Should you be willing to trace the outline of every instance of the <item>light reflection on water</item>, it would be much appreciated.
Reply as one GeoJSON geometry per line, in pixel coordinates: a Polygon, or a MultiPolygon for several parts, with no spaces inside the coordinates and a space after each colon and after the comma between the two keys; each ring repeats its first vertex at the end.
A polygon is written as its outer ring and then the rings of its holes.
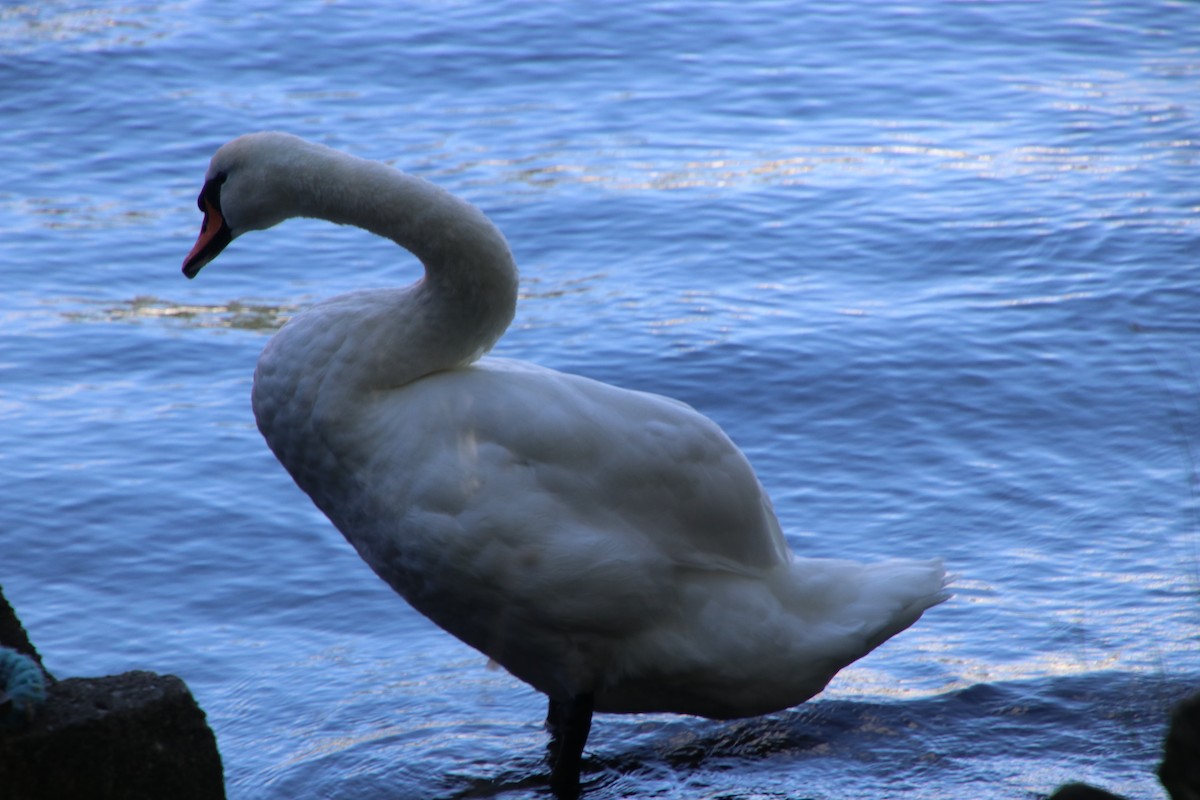
{"type": "Polygon", "coordinates": [[[166,319],[197,328],[225,328],[274,332],[289,320],[302,307],[296,304],[272,305],[234,300],[217,304],[187,304],[150,296],[139,296],[115,305],[85,300],[67,300],[66,303],[82,305],[85,310],[63,311],[64,318],[72,322],[98,324],[122,322],[131,323],[166,319]]]}

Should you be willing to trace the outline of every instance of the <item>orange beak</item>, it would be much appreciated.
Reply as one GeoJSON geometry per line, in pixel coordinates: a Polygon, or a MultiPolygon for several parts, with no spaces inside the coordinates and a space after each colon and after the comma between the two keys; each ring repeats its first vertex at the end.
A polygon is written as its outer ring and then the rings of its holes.
{"type": "Polygon", "coordinates": [[[189,279],[194,278],[201,268],[211,261],[228,245],[232,238],[230,230],[221,212],[219,198],[220,182],[209,180],[205,185],[198,199],[198,205],[204,214],[200,233],[195,244],[183,262],[183,272],[189,279]]]}

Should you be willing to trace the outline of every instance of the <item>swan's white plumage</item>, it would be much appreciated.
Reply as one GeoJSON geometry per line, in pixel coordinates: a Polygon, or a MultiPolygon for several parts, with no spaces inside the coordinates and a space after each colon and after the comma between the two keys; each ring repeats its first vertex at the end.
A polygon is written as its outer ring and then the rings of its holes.
{"type": "Polygon", "coordinates": [[[281,134],[258,134],[233,141],[214,156],[208,179],[224,181],[221,210],[233,236],[303,214],[356,225],[393,239],[423,260],[426,277],[409,288],[348,294],[322,303],[294,319],[268,344],[256,372],[253,402],[260,429],[280,461],[379,575],[432,620],[553,698],[594,693],[597,711],[679,711],[714,717],[750,716],[792,706],[819,692],[837,671],[904,628],[944,597],[941,562],[892,561],[872,565],[797,558],[788,550],[770,503],[746,459],[715,424],[682,403],[507,359],[479,358],[505,330],[515,307],[516,269],[502,237],[478,210],[417,178],[281,134]]]}

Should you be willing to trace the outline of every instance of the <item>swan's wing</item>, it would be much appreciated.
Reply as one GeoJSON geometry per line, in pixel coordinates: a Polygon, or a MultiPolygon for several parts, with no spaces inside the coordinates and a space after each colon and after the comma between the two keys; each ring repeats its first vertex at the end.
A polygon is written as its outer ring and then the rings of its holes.
{"type": "MultiPolygon", "coordinates": [[[[717,425],[683,403],[655,395],[621,389],[580,377],[503,359],[487,359],[478,366],[433,375],[402,390],[404,413],[419,425],[420,457],[440,463],[439,469],[414,477],[410,502],[454,505],[458,511],[492,518],[505,527],[569,541],[572,531],[582,526],[606,530],[620,545],[654,553],[678,566],[757,572],[787,560],[787,549],[767,497],[746,458],[717,425]]],[[[397,440],[392,445],[403,451],[407,444],[397,440]]]]}
{"type": "Polygon", "coordinates": [[[715,570],[756,576],[790,558],[771,505],[745,457],[713,423],[682,403],[516,362],[489,358],[472,367],[435,374],[395,391],[382,393],[354,412],[354,422],[339,426],[346,439],[336,444],[365,501],[319,503],[378,572],[447,629],[444,607],[457,600],[447,596],[423,602],[420,592],[439,586],[472,584],[470,603],[542,605],[536,614],[570,628],[627,629],[655,606],[668,606],[680,570],[715,570]]]}

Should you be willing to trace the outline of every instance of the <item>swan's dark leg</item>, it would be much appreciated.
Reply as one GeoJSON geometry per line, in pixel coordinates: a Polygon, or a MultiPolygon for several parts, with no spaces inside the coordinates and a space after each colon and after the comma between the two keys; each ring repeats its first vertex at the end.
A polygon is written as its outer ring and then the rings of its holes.
{"type": "Polygon", "coordinates": [[[550,736],[547,746],[547,763],[552,767],[556,763],[561,743],[559,734],[564,704],[551,698],[549,698],[547,714],[544,726],[550,736]]]}
{"type": "Polygon", "coordinates": [[[590,693],[575,697],[567,701],[549,700],[546,726],[552,736],[548,748],[548,758],[551,769],[551,788],[558,800],[575,800],[580,794],[579,781],[583,748],[587,741],[590,730],[595,698],[590,693]]]}
{"type": "Polygon", "coordinates": [[[545,728],[550,733],[552,738],[556,737],[561,716],[563,704],[549,697],[547,714],[545,722],[545,728]]]}

